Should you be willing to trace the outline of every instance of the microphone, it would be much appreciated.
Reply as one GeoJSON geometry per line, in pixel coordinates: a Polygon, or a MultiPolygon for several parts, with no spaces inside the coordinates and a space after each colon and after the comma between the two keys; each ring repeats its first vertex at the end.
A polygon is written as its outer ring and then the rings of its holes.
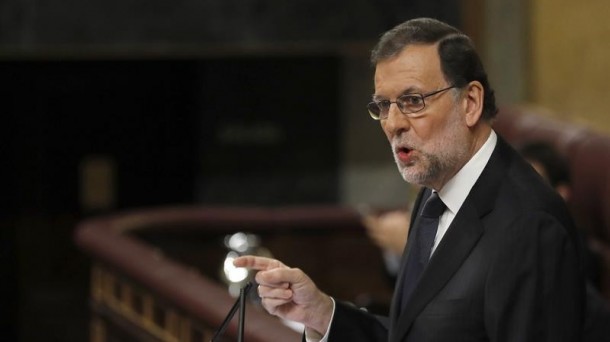
{"type": "Polygon", "coordinates": [[[246,303],[246,297],[253,284],[252,282],[248,282],[245,286],[240,289],[240,293],[239,297],[234,304],[227,315],[222,323],[215,333],[210,342],[215,342],[224,333],[230,322],[233,317],[239,308],[240,313],[238,323],[238,342],[243,342],[244,340],[245,309],[246,303]]]}

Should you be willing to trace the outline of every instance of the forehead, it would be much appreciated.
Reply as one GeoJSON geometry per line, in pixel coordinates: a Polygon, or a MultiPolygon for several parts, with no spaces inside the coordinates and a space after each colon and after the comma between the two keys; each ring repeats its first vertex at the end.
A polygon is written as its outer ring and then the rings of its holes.
{"type": "Polygon", "coordinates": [[[406,46],[399,54],[386,60],[380,61],[377,65],[375,71],[375,88],[376,94],[385,95],[384,93],[390,93],[387,95],[395,95],[396,92],[401,93],[413,91],[428,91],[433,88],[443,85],[444,79],[440,65],[440,59],[438,55],[437,44],[418,44],[406,46]]]}

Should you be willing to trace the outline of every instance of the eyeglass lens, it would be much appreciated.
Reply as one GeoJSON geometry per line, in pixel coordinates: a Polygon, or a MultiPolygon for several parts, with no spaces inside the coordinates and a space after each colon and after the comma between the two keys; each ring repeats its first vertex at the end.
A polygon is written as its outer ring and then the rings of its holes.
{"type": "Polygon", "coordinates": [[[409,113],[413,113],[419,111],[423,109],[425,105],[424,100],[422,95],[418,94],[406,94],[397,98],[395,102],[387,101],[389,100],[384,100],[376,102],[370,102],[367,106],[369,112],[371,116],[376,119],[380,117],[387,117],[391,103],[396,103],[396,104],[401,112],[406,114],[409,113]]]}

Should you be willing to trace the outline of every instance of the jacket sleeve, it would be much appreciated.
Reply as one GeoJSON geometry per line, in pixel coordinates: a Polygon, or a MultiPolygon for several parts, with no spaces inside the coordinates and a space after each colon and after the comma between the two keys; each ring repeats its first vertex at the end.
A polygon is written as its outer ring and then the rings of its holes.
{"type": "Polygon", "coordinates": [[[518,218],[511,223],[502,237],[502,246],[495,254],[485,287],[485,326],[491,341],[505,342],[546,341],[577,341],[581,340],[584,302],[584,279],[579,257],[579,246],[569,231],[572,227],[558,221],[555,217],[544,212],[533,212],[518,218]]]}
{"type": "Polygon", "coordinates": [[[361,309],[359,309],[350,304],[342,303],[337,300],[335,312],[330,328],[328,342],[344,341],[357,342],[373,341],[386,342],[388,339],[388,327],[386,318],[373,315],[361,309]]]}

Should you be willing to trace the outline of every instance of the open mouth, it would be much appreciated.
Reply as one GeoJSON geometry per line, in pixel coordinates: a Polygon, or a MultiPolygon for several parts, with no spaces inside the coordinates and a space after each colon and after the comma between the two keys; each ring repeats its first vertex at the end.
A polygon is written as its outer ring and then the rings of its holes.
{"type": "Polygon", "coordinates": [[[407,154],[411,152],[412,150],[410,148],[404,147],[400,147],[396,149],[396,153],[401,154],[399,153],[403,153],[407,154]]]}
{"type": "Polygon", "coordinates": [[[413,150],[407,147],[398,147],[395,151],[396,155],[400,160],[404,162],[408,162],[412,153],[413,150]]]}

